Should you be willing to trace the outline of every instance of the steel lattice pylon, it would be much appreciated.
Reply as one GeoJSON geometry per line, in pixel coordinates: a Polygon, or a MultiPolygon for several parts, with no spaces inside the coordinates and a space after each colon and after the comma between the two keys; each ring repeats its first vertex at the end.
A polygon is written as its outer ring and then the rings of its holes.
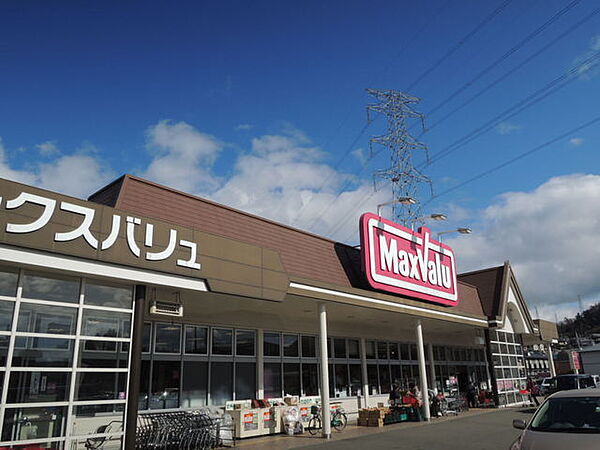
{"type": "Polygon", "coordinates": [[[424,194],[424,189],[426,185],[431,196],[431,180],[417,169],[413,163],[413,154],[415,150],[423,151],[427,160],[429,159],[427,148],[424,144],[415,139],[408,131],[408,126],[416,120],[424,129],[424,116],[412,109],[412,105],[418,103],[421,99],[393,90],[367,89],[367,93],[374,97],[378,102],[367,105],[367,116],[369,122],[373,121],[373,112],[383,114],[387,120],[387,133],[379,136],[373,136],[370,140],[370,146],[371,158],[375,153],[373,147],[377,144],[390,151],[391,163],[390,168],[377,170],[373,173],[375,191],[385,181],[391,182],[393,199],[410,198],[417,200],[417,204],[406,204],[396,203],[392,204],[393,216],[396,221],[408,227],[414,226],[416,222],[421,222],[422,210],[419,200],[424,194]]]}

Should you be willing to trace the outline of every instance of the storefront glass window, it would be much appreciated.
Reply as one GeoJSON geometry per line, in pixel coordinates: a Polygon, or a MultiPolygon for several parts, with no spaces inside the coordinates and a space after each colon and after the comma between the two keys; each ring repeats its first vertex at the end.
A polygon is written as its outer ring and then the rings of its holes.
{"type": "Polygon", "coordinates": [[[91,305],[102,306],[126,309],[131,309],[133,300],[132,293],[132,288],[129,286],[123,286],[116,284],[101,284],[91,281],[87,281],[85,288],[84,303],[91,305]]]}
{"type": "Polygon", "coordinates": [[[318,373],[318,365],[311,363],[302,363],[302,377],[303,391],[305,396],[309,396],[318,395],[319,391],[318,388],[319,384],[318,373]]]}
{"type": "Polygon", "coordinates": [[[161,360],[153,362],[152,373],[152,390],[149,401],[149,409],[160,409],[177,408],[179,404],[180,376],[180,361],[164,361],[161,360]]]}
{"type": "Polygon", "coordinates": [[[95,310],[84,310],[83,319],[82,335],[86,336],[128,338],[130,335],[130,319],[131,315],[129,313],[107,312],[95,310]]]}
{"type": "Polygon", "coordinates": [[[337,358],[347,358],[346,340],[342,338],[334,338],[333,342],[334,346],[334,355],[331,355],[337,358]]]}
{"type": "Polygon", "coordinates": [[[252,399],[256,397],[256,364],[252,362],[237,362],[235,368],[235,399],[237,400],[252,399]]]}
{"type": "Polygon", "coordinates": [[[380,394],[388,394],[390,391],[390,378],[389,365],[385,364],[380,364],[379,366],[380,388],[381,389],[380,394]]]}
{"type": "Polygon", "coordinates": [[[21,332],[74,335],[77,318],[77,308],[61,307],[36,304],[26,303],[22,303],[20,309],[17,327],[17,331],[21,332]]]}
{"type": "Polygon", "coordinates": [[[185,325],[185,354],[197,354],[206,355],[208,351],[208,327],[193,326],[185,325]]]}
{"type": "Polygon", "coordinates": [[[401,366],[396,364],[394,364],[390,366],[391,372],[391,383],[395,385],[402,386],[402,375],[401,366]]]}
{"type": "Polygon", "coordinates": [[[311,358],[316,357],[317,353],[316,352],[316,336],[311,336],[304,335],[301,337],[302,347],[302,357],[307,358],[311,358]]]}
{"type": "Polygon", "coordinates": [[[370,392],[370,395],[377,395],[379,392],[379,387],[378,370],[377,365],[369,364],[367,367],[368,380],[370,392]]]}
{"type": "Polygon", "coordinates": [[[353,359],[359,359],[360,357],[360,349],[359,340],[355,339],[348,339],[348,358],[353,359]]]}
{"type": "Polygon", "coordinates": [[[400,349],[400,356],[401,360],[405,361],[410,359],[409,345],[407,344],[402,343],[399,345],[400,349]]]}
{"type": "Polygon", "coordinates": [[[217,328],[212,328],[212,355],[233,355],[233,332],[231,329],[217,328]]]}
{"type": "Polygon", "coordinates": [[[173,353],[177,354],[181,352],[181,324],[173,324],[157,323],[155,327],[155,353],[173,353]]]}
{"type": "Polygon", "coordinates": [[[10,331],[12,326],[13,313],[14,309],[14,302],[10,301],[0,301],[0,331],[10,331]]]}
{"type": "Polygon", "coordinates": [[[282,396],[281,375],[281,363],[264,363],[264,389],[266,398],[278,398],[282,396]]]}
{"type": "Polygon", "coordinates": [[[12,362],[12,367],[72,367],[74,340],[58,338],[17,337],[15,341],[15,347],[12,362]]]}
{"type": "Polygon", "coordinates": [[[128,365],[128,357],[129,355],[127,351],[118,351],[119,348],[115,342],[109,342],[109,343],[94,341],[81,340],[78,361],[78,367],[88,368],[92,367],[111,368],[126,368],[128,365]],[[104,349],[100,348],[100,346],[105,346],[108,348],[104,349]]]}
{"type": "Polygon", "coordinates": [[[388,359],[388,343],[384,341],[377,341],[377,355],[378,359],[383,360],[388,359]]]}
{"type": "Polygon", "coordinates": [[[183,381],[181,397],[181,408],[195,408],[207,405],[208,369],[208,362],[204,361],[184,361],[183,366],[183,381]]]}
{"type": "Polygon", "coordinates": [[[75,400],[83,401],[100,400],[124,400],[126,397],[126,384],[127,374],[123,372],[116,373],[104,372],[81,372],[77,374],[75,393],[75,400]]]}
{"type": "Polygon", "coordinates": [[[14,371],[10,374],[7,403],[28,403],[51,402],[59,402],[68,400],[71,374],[66,372],[18,372],[14,371]]]}
{"type": "Polygon", "coordinates": [[[246,330],[236,330],[236,355],[241,356],[255,356],[255,332],[246,330]]]}
{"type": "Polygon", "coordinates": [[[390,342],[389,345],[389,355],[390,359],[395,360],[399,360],[400,355],[399,352],[398,348],[398,344],[393,342],[390,342]]]}
{"type": "Polygon", "coordinates": [[[362,391],[362,373],[360,364],[349,364],[350,386],[350,395],[353,396],[361,395],[362,391]]]}
{"type": "Polygon", "coordinates": [[[142,336],[142,353],[146,353],[150,352],[151,340],[151,336],[152,324],[150,323],[144,323],[143,327],[142,336]]]}
{"type": "MultiPolygon", "coordinates": [[[[64,435],[66,427],[66,423],[67,407],[50,407],[22,408],[7,408],[5,412],[4,422],[2,430],[2,441],[10,441],[27,439],[33,436],[36,439],[59,437],[64,435]]],[[[40,448],[53,448],[51,443],[46,446],[43,444],[35,444],[40,448]]]]}
{"type": "Polygon", "coordinates": [[[410,344],[410,359],[412,360],[416,360],[418,359],[417,352],[416,344],[410,344]]]}
{"type": "Polygon", "coordinates": [[[335,364],[335,397],[344,397],[348,396],[349,389],[348,376],[348,368],[346,364],[335,364]]]}
{"type": "Polygon", "coordinates": [[[149,408],[149,399],[150,395],[149,388],[150,384],[151,364],[150,360],[143,359],[141,363],[141,374],[148,374],[145,376],[140,376],[140,391],[138,405],[138,410],[145,410],[149,408]]]}
{"type": "Polygon", "coordinates": [[[23,289],[22,298],[45,300],[74,303],[79,303],[80,282],[78,278],[66,277],[38,273],[26,272],[23,278],[23,289]]]}
{"type": "Polygon", "coordinates": [[[18,279],[18,273],[15,269],[0,266],[0,296],[12,297],[16,296],[17,283],[18,279]]]}
{"type": "Polygon", "coordinates": [[[233,399],[233,363],[229,362],[213,362],[211,364],[211,372],[210,377],[211,387],[210,389],[211,405],[223,405],[228,401],[233,399]]]}
{"type": "Polygon", "coordinates": [[[284,395],[300,395],[300,365],[297,363],[283,363],[284,377],[284,395]]]}
{"type": "Polygon", "coordinates": [[[376,346],[374,341],[366,341],[366,359],[375,359],[376,357],[376,346]]]}
{"type": "Polygon", "coordinates": [[[284,354],[282,355],[285,357],[299,357],[299,348],[298,335],[292,334],[284,334],[283,337],[284,354]]]}
{"type": "Polygon", "coordinates": [[[280,350],[280,333],[264,332],[264,355],[267,356],[277,357],[281,355],[280,350]]]}

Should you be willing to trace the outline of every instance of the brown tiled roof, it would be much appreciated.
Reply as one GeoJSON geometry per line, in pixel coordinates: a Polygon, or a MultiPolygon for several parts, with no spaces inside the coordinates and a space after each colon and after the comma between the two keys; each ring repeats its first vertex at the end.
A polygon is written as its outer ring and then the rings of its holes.
{"type": "MultiPolygon", "coordinates": [[[[285,269],[290,275],[348,288],[370,289],[361,268],[360,251],[354,248],[311,233],[296,229],[198,197],[182,192],[130,175],[126,175],[105,188],[90,196],[89,200],[146,216],[163,220],[278,251],[285,269]]],[[[477,292],[477,288],[459,283],[460,304],[455,308],[463,312],[482,316],[484,315],[477,292]]]]}
{"type": "Polygon", "coordinates": [[[500,315],[502,283],[504,278],[505,265],[466,273],[458,274],[459,281],[466,282],[477,287],[483,310],[486,316],[493,317],[500,315]]]}

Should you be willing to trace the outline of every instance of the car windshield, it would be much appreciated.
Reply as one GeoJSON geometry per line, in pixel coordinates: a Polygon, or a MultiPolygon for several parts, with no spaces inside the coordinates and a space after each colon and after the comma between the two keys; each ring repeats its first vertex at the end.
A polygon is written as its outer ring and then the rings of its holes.
{"type": "Polygon", "coordinates": [[[535,415],[531,423],[530,429],[534,431],[553,432],[596,433],[600,433],[600,397],[572,397],[570,398],[552,398],[545,402],[535,415]]]}

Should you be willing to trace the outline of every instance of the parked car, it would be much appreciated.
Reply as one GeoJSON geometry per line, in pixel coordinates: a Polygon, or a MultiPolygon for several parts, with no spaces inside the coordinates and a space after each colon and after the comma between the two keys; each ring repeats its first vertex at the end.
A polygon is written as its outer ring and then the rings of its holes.
{"type": "Polygon", "coordinates": [[[580,389],[595,388],[596,386],[595,382],[591,375],[577,374],[570,374],[566,375],[560,375],[552,379],[551,386],[548,392],[553,393],[568,390],[575,390],[580,389]]]}
{"type": "Polygon", "coordinates": [[[545,378],[543,378],[539,380],[538,381],[539,395],[545,396],[548,395],[550,389],[552,385],[552,382],[553,378],[549,377],[545,378]]]}
{"type": "Polygon", "coordinates": [[[600,375],[591,375],[595,383],[596,387],[596,388],[600,388],[600,375]]]}
{"type": "Polygon", "coordinates": [[[571,448],[579,450],[596,450],[600,448],[600,389],[578,389],[558,392],[548,397],[538,409],[528,423],[520,419],[513,420],[513,427],[524,431],[511,446],[509,450],[531,450],[535,449],[554,450],[562,450],[566,448],[571,448]]]}

